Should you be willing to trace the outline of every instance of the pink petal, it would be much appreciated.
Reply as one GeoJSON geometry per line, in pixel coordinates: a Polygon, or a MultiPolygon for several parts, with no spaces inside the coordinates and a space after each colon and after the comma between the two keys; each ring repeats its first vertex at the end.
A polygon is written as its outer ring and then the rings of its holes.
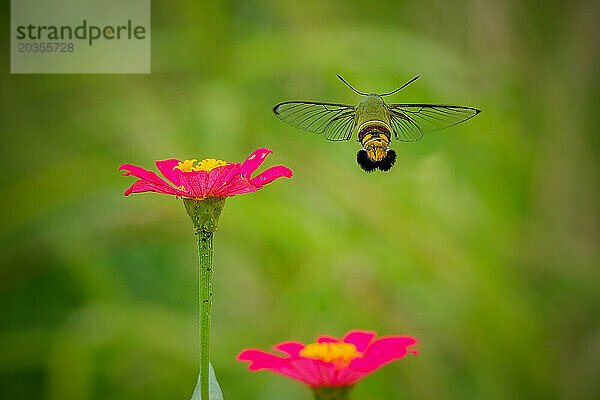
{"type": "Polygon", "coordinates": [[[359,372],[371,372],[388,363],[393,360],[403,358],[407,353],[409,347],[417,343],[416,339],[406,336],[393,336],[381,338],[375,341],[368,346],[362,358],[355,359],[350,363],[349,367],[359,372]]]}
{"type": "Polygon", "coordinates": [[[251,179],[251,174],[256,171],[256,170],[262,163],[268,154],[272,153],[272,151],[266,148],[262,148],[253,152],[242,164],[240,168],[240,173],[244,175],[247,179],[251,179]]]}
{"type": "Polygon", "coordinates": [[[282,357],[271,354],[260,350],[252,349],[247,350],[243,351],[238,355],[237,359],[241,361],[250,361],[251,363],[247,369],[254,371],[262,369],[267,369],[283,367],[288,365],[287,359],[282,357]]]}
{"type": "Polygon", "coordinates": [[[177,187],[179,187],[182,185],[180,181],[174,171],[174,167],[178,166],[181,160],[173,159],[168,159],[166,160],[159,160],[155,162],[157,169],[161,172],[164,177],[177,187]]]}
{"type": "Polygon", "coordinates": [[[260,189],[260,187],[250,184],[248,180],[242,175],[236,172],[231,181],[224,186],[214,192],[215,195],[222,196],[232,196],[238,194],[247,193],[255,191],[260,189]]]}
{"type": "Polygon", "coordinates": [[[299,356],[299,352],[306,346],[304,344],[300,342],[288,341],[289,342],[284,342],[279,344],[275,346],[274,347],[275,350],[285,353],[294,358],[299,356]]]}
{"type": "Polygon", "coordinates": [[[322,335],[318,337],[317,342],[320,343],[326,343],[330,342],[332,343],[336,343],[340,342],[340,339],[330,336],[324,335],[322,335]]]}
{"type": "Polygon", "coordinates": [[[242,194],[249,193],[259,190],[260,188],[250,184],[246,183],[245,184],[241,184],[238,186],[228,189],[223,192],[222,191],[222,195],[227,196],[233,196],[238,194],[242,194]]]}
{"type": "Polygon", "coordinates": [[[336,375],[336,367],[329,363],[322,363],[316,362],[317,366],[319,375],[321,379],[321,385],[326,386],[335,386],[335,381],[334,379],[336,375]]]}
{"type": "Polygon", "coordinates": [[[352,385],[367,375],[367,373],[358,372],[348,368],[337,370],[332,382],[332,386],[347,386],[352,385]]]}
{"type": "Polygon", "coordinates": [[[290,366],[294,371],[298,377],[297,379],[311,386],[326,386],[328,382],[325,379],[317,361],[312,359],[302,358],[292,360],[289,362],[290,366]]]}
{"type": "Polygon", "coordinates": [[[150,182],[154,183],[158,185],[164,185],[169,186],[168,183],[161,178],[155,173],[147,170],[143,168],[129,164],[124,164],[119,167],[119,170],[124,170],[128,171],[123,174],[124,176],[128,176],[132,175],[150,182]]]}
{"type": "Polygon", "coordinates": [[[301,376],[289,364],[290,359],[281,357],[262,351],[253,349],[249,349],[240,353],[237,358],[240,361],[249,361],[251,362],[247,369],[254,371],[265,369],[287,376],[293,379],[297,379],[303,381],[301,376]]]}
{"type": "Polygon", "coordinates": [[[133,185],[123,194],[126,196],[133,193],[137,193],[150,191],[163,194],[180,195],[177,190],[174,189],[167,185],[159,185],[155,183],[141,179],[133,183],[133,185]]]}
{"type": "Polygon", "coordinates": [[[278,178],[283,177],[291,178],[293,174],[289,168],[282,166],[276,166],[268,169],[264,171],[255,177],[250,180],[251,183],[255,185],[260,186],[267,184],[278,178]]]}
{"type": "Polygon", "coordinates": [[[206,171],[194,171],[190,172],[182,172],[177,175],[182,184],[188,192],[189,192],[195,197],[201,198],[206,196],[206,183],[208,175],[206,171]]]}
{"type": "Polygon", "coordinates": [[[208,179],[206,187],[208,193],[213,194],[215,193],[230,181],[232,177],[236,174],[239,164],[229,164],[219,167],[212,169],[209,173],[208,179]]]}
{"type": "Polygon", "coordinates": [[[356,347],[357,351],[362,353],[373,339],[376,335],[375,332],[369,332],[365,331],[355,330],[356,331],[351,331],[347,333],[343,339],[344,342],[352,344],[356,347]]]}

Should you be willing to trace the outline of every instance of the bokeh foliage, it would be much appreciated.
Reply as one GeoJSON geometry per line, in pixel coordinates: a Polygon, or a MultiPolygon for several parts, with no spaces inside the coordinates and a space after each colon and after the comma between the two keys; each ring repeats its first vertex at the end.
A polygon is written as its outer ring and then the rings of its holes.
{"type": "MultiPolygon", "coordinates": [[[[128,162],[152,168],[154,159],[215,157],[238,162],[259,146],[274,149],[266,164],[285,164],[295,171],[293,180],[279,181],[257,193],[228,200],[217,235],[212,361],[227,399],[310,399],[308,391],[296,383],[268,373],[250,373],[234,357],[244,347],[264,347],[289,339],[309,341],[321,333],[340,335],[353,328],[371,329],[383,334],[410,334],[420,339],[421,355],[391,364],[356,387],[356,399],[596,399],[600,397],[600,279],[599,214],[600,186],[598,1],[547,2],[502,0],[442,1],[162,1],[152,1],[152,75],[9,75],[7,28],[2,39],[2,156],[0,160],[0,399],[188,399],[196,381],[196,266],[193,234],[181,201],[151,194],[124,199],[122,193],[133,180],[119,176],[116,166],[128,162]],[[278,101],[300,99],[355,103],[360,100],[334,77],[339,72],[360,90],[389,91],[420,72],[421,79],[394,97],[394,101],[455,103],[480,107],[485,111],[469,122],[410,145],[394,143],[399,159],[391,173],[365,175],[355,163],[356,142],[330,143],[287,126],[273,116],[270,109],[278,101]]],[[[2,6],[2,26],[10,26],[7,1],[2,6]]]]}

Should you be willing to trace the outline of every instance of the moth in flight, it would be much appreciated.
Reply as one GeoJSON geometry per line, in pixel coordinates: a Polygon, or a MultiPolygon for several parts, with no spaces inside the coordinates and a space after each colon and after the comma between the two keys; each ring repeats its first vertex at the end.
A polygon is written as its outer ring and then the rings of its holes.
{"type": "Polygon", "coordinates": [[[352,90],[365,98],[356,106],[342,104],[306,101],[290,101],[277,104],[273,109],[276,116],[285,122],[304,130],[318,134],[323,134],[328,141],[348,141],[356,130],[362,149],[357,152],[357,162],[367,173],[376,169],[387,171],[394,165],[397,153],[389,148],[392,137],[402,142],[413,142],[421,139],[424,133],[434,132],[468,120],[481,111],[475,108],[462,106],[427,104],[386,104],[383,97],[394,94],[419,78],[415,77],[394,91],[383,94],[366,94],[355,89],[339,75],[336,76],[352,90]]]}

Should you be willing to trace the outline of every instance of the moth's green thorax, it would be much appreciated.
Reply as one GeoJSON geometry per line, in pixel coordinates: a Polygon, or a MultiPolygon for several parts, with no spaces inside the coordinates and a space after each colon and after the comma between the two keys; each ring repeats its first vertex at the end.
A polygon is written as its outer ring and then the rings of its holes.
{"type": "Polygon", "coordinates": [[[379,121],[385,123],[391,132],[391,122],[390,113],[382,97],[376,94],[370,94],[357,106],[355,120],[355,125],[358,130],[358,135],[367,122],[374,121],[379,121]]]}

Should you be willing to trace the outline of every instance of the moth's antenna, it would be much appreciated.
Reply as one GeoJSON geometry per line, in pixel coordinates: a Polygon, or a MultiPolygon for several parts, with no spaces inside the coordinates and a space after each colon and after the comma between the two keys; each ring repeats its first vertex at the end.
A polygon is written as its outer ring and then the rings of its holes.
{"type": "Polygon", "coordinates": [[[338,78],[352,90],[357,93],[361,95],[365,96],[368,94],[364,93],[363,93],[355,89],[346,81],[338,74],[336,74],[338,78]]]}
{"type": "Polygon", "coordinates": [[[397,92],[405,87],[416,80],[421,76],[419,75],[418,75],[412,79],[397,89],[391,92],[384,94],[379,95],[381,96],[387,96],[397,92]]]}

